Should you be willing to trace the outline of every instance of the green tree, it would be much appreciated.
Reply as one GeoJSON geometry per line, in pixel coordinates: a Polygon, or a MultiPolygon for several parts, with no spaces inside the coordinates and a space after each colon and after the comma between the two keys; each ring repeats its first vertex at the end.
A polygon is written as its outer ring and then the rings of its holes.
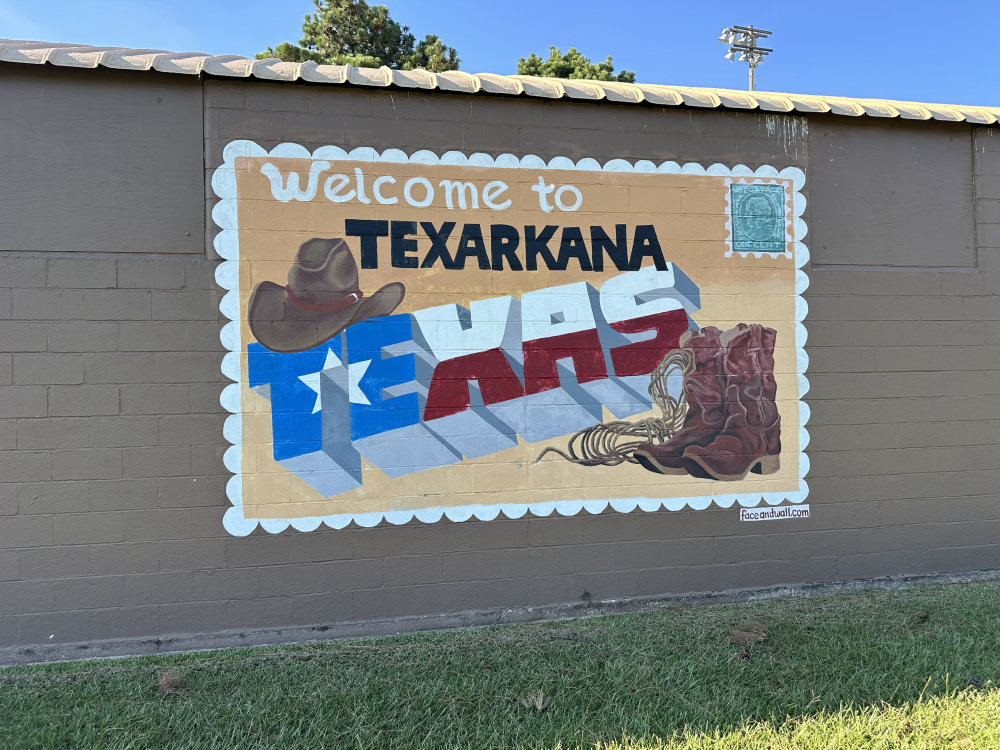
{"type": "Polygon", "coordinates": [[[419,44],[408,28],[392,19],[385,5],[370,6],[365,0],[314,0],[315,12],[306,16],[303,25],[303,37],[297,45],[286,41],[257,54],[256,59],[277,58],[293,62],[314,61],[321,64],[348,64],[361,67],[387,67],[405,70],[422,68],[435,72],[458,69],[460,61],[454,48],[448,47],[436,35],[428,35],[419,44]]]}
{"type": "Polygon", "coordinates": [[[594,64],[575,47],[571,47],[564,56],[556,46],[550,46],[550,57],[546,60],[533,53],[527,58],[519,58],[517,70],[518,74],[569,79],[585,79],[607,81],[635,82],[635,72],[623,70],[615,74],[611,55],[607,57],[606,61],[594,64]]]}

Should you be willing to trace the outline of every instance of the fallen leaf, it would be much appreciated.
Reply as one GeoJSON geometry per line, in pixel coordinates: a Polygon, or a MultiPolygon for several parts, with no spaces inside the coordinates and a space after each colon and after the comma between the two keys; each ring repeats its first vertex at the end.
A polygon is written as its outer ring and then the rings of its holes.
{"type": "Polygon", "coordinates": [[[176,668],[171,668],[162,673],[158,681],[158,690],[161,695],[176,694],[183,694],[183,681],[179,672],[176,668]]]}
{"type": "Polygon", "coordinates": [[[767,637],[767,631],[765,627],[759,623],[750,622],[741,624],[731,631],[731,640],[736,643],[751,643],[764,641],[767,637]]]}
{"type": "Polygon", "coordinates": [[[540,690],[535,693],[520,698],[521,704],[528,709],[534,709],[540,713],[545,711],[549,706],[551,702],[551,697],[546,696],[543,691],[540,690]]]}

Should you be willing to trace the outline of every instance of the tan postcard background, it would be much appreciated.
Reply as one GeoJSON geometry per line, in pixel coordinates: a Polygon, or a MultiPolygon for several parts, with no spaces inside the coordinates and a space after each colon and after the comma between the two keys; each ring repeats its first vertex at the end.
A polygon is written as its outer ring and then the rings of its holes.
{"type": "MultiPolygon", "coordinates": [[[[460,166],[347,161],[333,162],[329,173],[363,170],[369,197],[373,178],[388,173],[398,180],[385,194],[401,196],[404,180],[421,175],[436,186],[442,179],[472,181],[479,187],[498,179],[508,183],[512,206],[504,211],[446,209],[440,199],[425,209],[399,204],[331,203],[319,189],[314,200],[281,202],[272,197],[269,179],[259,171],[263,163],[275,164],[284,176],[293,170],[307,178],[311,159],[240,157],[236,159],[242,390],[242,506],[246,518],[295,518],[424,508],[644,497],[668,498],[797,491],[799,484],[799,419],[795,337],[795,258],[727,256],[727,197],[730,183],[758,179],[651,173],[460,166]],[[590,225],[602,225],[613,239],[615,223],[627,224],[630,241],[635,225],[653,224],[666,261],[676,264],[701,290],[701,309],[691,316],[699,326],[734,327],[738,322],[759,323],[776,329],[775,368],[782,448],[779,472],[732,482],[655,474],[633,464],[591,467],[575,465],[551,453],[536,463],[539,452],[549,444],[565,448],[566,438],[526,443],[486,456],[393,479],[363,459],[363,486],[328,499],[272,459],[270,401],[247,387],[247,344],[255,340],[246,321],[250,292],[265,279],[283,285],[300,244],[312,238],[345,237],[358,260],[360,287],[366,294],[392,281],[404,282],[407,293],[394,315],[451,303],[468,306],[471,301],[583,281],[599,289],[606,279],[622,274],[606,258],[604,272],[582,271],[572,258],[566,271],[491,271],[467,266],[464,270],[392,268],[388,238],[379,238],[379,269],[360,269],[360,239],[343,234],[346,218],[457,223],[448,247],[454,251],[463,223],[480,223],[488,241],[490,223],[511,224],[523,232],[518,255],[524,262],[523,225],[579,226],[587,238],[590,225]],[[579,211],[544,213],[532,188],[541,174],[549,184],[578,186],[584,198],[579,211]]],[[[766,179],[785,186],[789,257],[794,253],[790,181],[766,179]]],[[[418,259],[425,254],[431,243],[418,229],[418,259]]],[[[560,230],[549,245],[557,253],[560,230]]],[[[659,412],[650,411],[627,419],[636,420],[659,412]]],[[[604,421],[615,419],[605,408],[604,421]]]]}

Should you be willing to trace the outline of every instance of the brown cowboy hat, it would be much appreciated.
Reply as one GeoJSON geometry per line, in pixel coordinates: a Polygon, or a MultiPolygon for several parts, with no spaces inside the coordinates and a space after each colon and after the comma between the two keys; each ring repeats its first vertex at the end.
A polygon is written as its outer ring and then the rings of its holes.
{"type": "Polygon", "coordinates": [[[315,347],[332,338],[353,323],[390,314],[403,300],[406,288],[400,282],[389,283],[367,298],[359,288],[358,271],[354,256],[344,239],[324,239],[314,238],[302,243],[288,275],[288,284],[284,287],[269,281],[261,282],[253,292],[249,303],[248,320],[251,331],[259,343],[272,351],[284,353],[301,352],[315,347]]]}

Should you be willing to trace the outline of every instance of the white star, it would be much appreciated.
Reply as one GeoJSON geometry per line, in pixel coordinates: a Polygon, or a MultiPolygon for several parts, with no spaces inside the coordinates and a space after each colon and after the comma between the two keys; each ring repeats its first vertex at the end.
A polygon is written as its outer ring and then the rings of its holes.
{"type": "MultiPolygon", "coordinates": [[[[322,372],[344,367],[342,360],[329,348],[324,363],[319,371],[299,376],[299,380],[317,394],[312,411],[314,414],[322,410],[321,376],[322,372]]],[[[348,386],[348,394],[349,402],[365,405],[371,405],[370,401],[366,396],[360,386],[360,382],[370,365],[372,360],[364,360],[364,361],[347,364],[348,386]]]]}
{"type": "Polygon", "coordinates": [[[367,360],[348,364],[348,381],[349,389],[348,394],[350,403],[354,403],[366,405],[371,405],[371,403],[362,390],[360,386],[360,382],[370,365],[372,360],[367,360]]]}
{"type": "Polygon", "coordinates": [[[322,409],[320,377],[322,372],[328,370],[343,366],[341,359],[329,348],[323,366],[320,371],[299,376],[299,379],[308,387],[316,393],[316,397],[312,413],[317,413],[322,409]]]}

